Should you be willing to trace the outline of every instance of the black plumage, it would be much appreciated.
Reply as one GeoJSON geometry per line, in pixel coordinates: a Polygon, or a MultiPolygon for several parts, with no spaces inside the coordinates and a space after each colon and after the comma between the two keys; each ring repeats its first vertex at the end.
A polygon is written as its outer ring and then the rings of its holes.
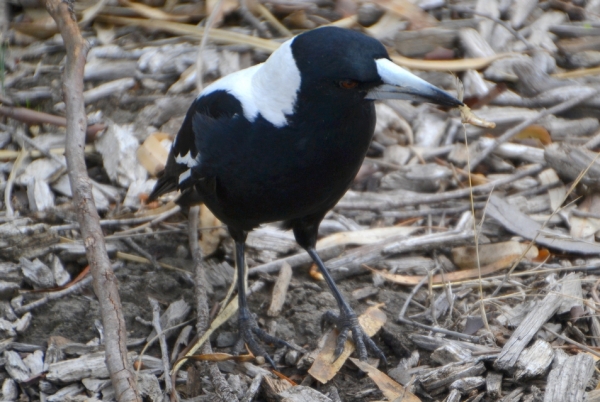
{"type": "Polygon", "coordinates": [[[308,251],[323,273],[340,307],[340,314],[329,314],[341,330],[336,353],[340,354],[349,330],[352,334],[361,360],[366,358],[368,349],[384,359],[383,354],[359,326],[356,316],[335,285],[315,250],[319,223],[347,190],[358,171],[369,147],[376,121],[373,99],[394,98],[424,100],[448,106],[458,106],[462,102],[391,63],[385,49],[377,40],[353,31],[329,27],[306,32],[287,42],[263,64],[231,75],[206,88],[190,107],[170,153],[166,167],[149,199],[179,188],[183,199],[202,201],[228,228],[236,244],[236,265],[238,270],[239,318],[240,333],[253,352],[274,364],[255,337],[267,342],[286,343],[269,336],[257,326],[247,308],[244,287],[245,268],[244,247],[247,232],[265,222],[283,221],[286,228],[292,229],[299,244],[308,251]]]}

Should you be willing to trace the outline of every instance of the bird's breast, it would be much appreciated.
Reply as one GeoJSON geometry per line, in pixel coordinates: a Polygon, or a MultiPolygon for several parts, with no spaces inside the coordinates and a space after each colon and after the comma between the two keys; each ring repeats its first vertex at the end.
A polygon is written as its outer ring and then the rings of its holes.
{"type": "Polygon", "coordinates": [[[336,121],[323,121],[314,115],[304,120],[292,120],[291,124],[283,128],[276,128],[264,121],[257,120],[243,132],[225,134],[216,145],[219,150],[227,149],[227,155],[209,158],[214,161],[212,172],[216,180],[215,194],[206,198],[206,203],[221,220],[231,225],[244,226],[248,229],[261,223],[297,218],[332,208],[347,190],[361,165],[372,138],[375,122],[374,109],[370,103],[359,110],[350,111],[336,121]],[[231,143],[225,147],[223,141],[231,143]]]}

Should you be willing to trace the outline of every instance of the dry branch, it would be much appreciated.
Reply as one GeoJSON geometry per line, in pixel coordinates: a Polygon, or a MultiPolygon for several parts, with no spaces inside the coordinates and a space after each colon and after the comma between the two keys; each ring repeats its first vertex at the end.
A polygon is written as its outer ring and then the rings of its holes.
{"type": "MultiPolygon", "coordinates": [[[[207,291],[205,286],[206,280],[202,264],[203,258],[198,242],[198,221],[199,207],[195,206],[190,209],[189,218],[189,237],[190,249],[194,260],[195,268],[195,289],[197,322],[196,327],[198,334],[203,334],[209,327],[209,311],[207,291]]],[[[239,401],[233,392],[218,367],[216,362],[203,362],[201,363],[210,374],[215,389],[222,401],[239,401]]],[[[211,354],[213,350],[209,341],[202,346],[201,354],[211,354]]],[[[174,365],[175,372],[177,365],[174,365]]]]}
{"type": "Polygon", "coordinates": [[[92,187],[88,176],[83,152],[85,145],[86,124],[87,120],[83,100],[83,75],[88,45],[81,35],[78,25],[72,14],[72,4],[56,0],[47,0],[46,7],[56,22],[63,38],[67,53],[63,84],[64,98],[66,106],[67,130],[67,146],[66,155],[73,197],[89,264],[91,268],[95,290],[99,303],[106,336],[106,362],[117,397],[118,402],[141,401],[136,389],[135,382],[127,356],[126,342],[127,334],[115,277],[106,250],[98,215],[92,195],[92,187]]]}

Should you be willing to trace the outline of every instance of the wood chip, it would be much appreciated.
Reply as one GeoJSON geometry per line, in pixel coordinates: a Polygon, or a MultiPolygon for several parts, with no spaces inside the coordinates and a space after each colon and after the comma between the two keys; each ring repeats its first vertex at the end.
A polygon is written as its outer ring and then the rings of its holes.
{"type": "Polygon", "coordinates": [[[282,265],[279,275],[276,281],[274,286],[272,295],[271,304],[266,314],[271,317],[276,317],[280,314],[284,304],[287,293],[287,291],[292,275],[292,269],[290,265],[286,263],[282,265]]]}

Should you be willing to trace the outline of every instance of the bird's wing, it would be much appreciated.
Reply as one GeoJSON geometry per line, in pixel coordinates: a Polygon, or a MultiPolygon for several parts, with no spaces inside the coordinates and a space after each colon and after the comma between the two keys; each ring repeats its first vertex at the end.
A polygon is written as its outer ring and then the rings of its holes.
{"type": "Polygon", "coordinates": [[[184,194],[189,190],[193,190],[194,184],[205,177],[205,168],[202,164],[203,159],[199,148],[203,141],[203,137],[211,135],[218,135],[218,128],[223,122],[231,119],[235,116],[244,114],[240,101],[224,90],[218,90],[197,98],[189,109],[170,151],[165,169],[159,176],[158,181],[149,197],[148,201],[154,200],[160,196],[172,191],[179,190],[184,194]]]}

